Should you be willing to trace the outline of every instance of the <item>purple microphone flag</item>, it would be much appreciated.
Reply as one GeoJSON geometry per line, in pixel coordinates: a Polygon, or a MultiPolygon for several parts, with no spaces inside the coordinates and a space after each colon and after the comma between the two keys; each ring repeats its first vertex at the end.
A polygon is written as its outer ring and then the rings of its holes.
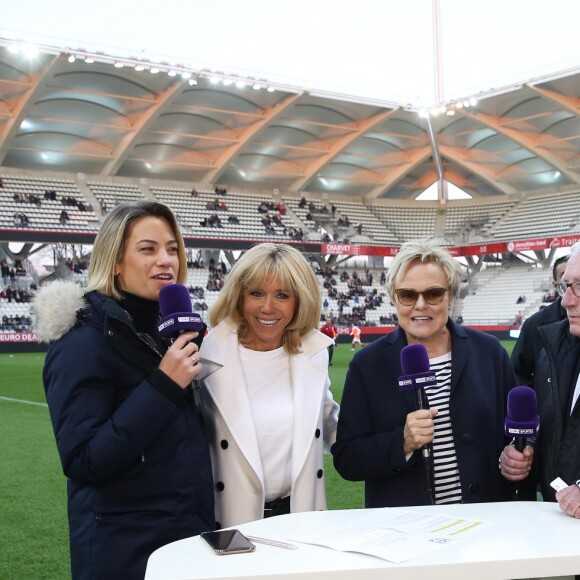
{"type": "Polygon", "coordinates": [[[188,289],[184,285],[178,284],[172,284],[161,289],[159,295],[159,302],[161,318],[158,324],[158,329],[159,333],[162,338],[175,338],[183,332],[190,331],[202,332],[204,329],[204,324],[199,314],[192,312],[192,304],[188,289]]]}
{"type": "Polygon", "coordinates": [[[406,391],[425,388],[436,384],[436,376],[434,372],[430,370],[429,358],[425,346],[421,344],[413,344],[407,346],[402,349],[400,354],[401,360],[401,364],[404,375],[400,376],[398,380],[399,390],[406,391]]]}
{"type": "Polygon", "coordinates": [[[539,428],[539,417],[537,413],[537,401],[535,391],[531,388],[527,386],[516,386],[509,391],[507,405],[507,414],[505,422],[505,432],[507,436],[518,437],[532,437],[537,435],[539,428]]]}

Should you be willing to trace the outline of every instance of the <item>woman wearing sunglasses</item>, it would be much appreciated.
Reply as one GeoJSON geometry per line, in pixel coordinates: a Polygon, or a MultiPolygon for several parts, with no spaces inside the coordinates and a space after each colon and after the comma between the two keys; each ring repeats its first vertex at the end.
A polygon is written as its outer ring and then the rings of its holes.
{"type": "MultiPolygon", "coordinates": [[[[365,482],[365,506],[372,507],[499,501],[510,498],[509,483],[501,477],[497,461],[505,445],[504,428],[507,393],[517,382],[507,353],[495,337],[458,325],[450,318],[449,311],[460,282],[460,266],[448,252],[429,239],[404,243],[389,269],[387,288],[397,312],[400,328],[361,349],[352,359],[346,378],[338,424],[337,440],[332,449],[335,467],[344,479],[365,482]],[[436,381],[424,389],[425,401],[422,408],[418,408],[414,391],[399,390],[398,378],[402,375],[401,350],[411,344],[422,344],[426,350],[425,363],[436,376],[436,381]]],[[[406,359],[407,366],[417,366],[414,360],[406,359]]]]}

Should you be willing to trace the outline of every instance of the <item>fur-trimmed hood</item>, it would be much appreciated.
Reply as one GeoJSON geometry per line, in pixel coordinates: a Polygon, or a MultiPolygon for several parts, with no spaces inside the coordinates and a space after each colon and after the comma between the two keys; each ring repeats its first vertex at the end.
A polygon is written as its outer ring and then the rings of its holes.
{"type": "Polygon", "coordinates": [[[72,329],[77,321],[77,311],[87,307],[87,302],[84,296],[86,290],[74,282],[60,281],[54,281],[44,286],[36,293],[31,306],[31,315],[34,329],[40,342],[48,343],[59,339],[72,329]]]}

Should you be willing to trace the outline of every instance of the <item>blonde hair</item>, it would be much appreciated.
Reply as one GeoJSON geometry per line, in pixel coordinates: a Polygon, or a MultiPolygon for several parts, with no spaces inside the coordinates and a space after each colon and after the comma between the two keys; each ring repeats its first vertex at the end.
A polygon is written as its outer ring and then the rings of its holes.
{"type": "Polygon", "coordinates": [[[132,203],[123,203],[116,206],[105,218],[100,228],[95,240],[89,264],[87,291],[95,290],[105,295],[120,300],[121,295],[115,283],[115,268],[122,258],[126,241],[128,237],[130,225],[136,220],[145,217],[153,217],[165,219],[173,231],[178,246],[179,268],[176,281],[181,284],[186,280],[187,266],[184,242],[176,219],[172,211],[165,205],[158,202],[145,200],[132,203]]]}
{"type": "Polygon", "coordinates": [[[394,302],[394,296],[395,284],[401,280],[405,275],[410,266],[417,263],[433,263],[440,267],[447,279],[447,286],[449,289],[450,300],[454,298],[458,291],[461,278],[461,269],[459,264],[451,255],[447,250],[442,247],[437,240],[431,239],[422,239],[420,240],[410,241],[403,244],[390,266],[387,279],[387,290],[392,301],[394,302]]]}
{"type": "Polygon", "coordinates": [[[250,248],[236,263],[226,277],[224,286],[210,312],[210,322],[213,327],[228,317],[238,326],[238,338],[242,343],[248,332],[248,323],[243,312],[243,298],[248,289],[258,287],[271,275],[277,278],[280,282],[296,299],[295,312],[283,335],[283,345],[289,354],[297,354],[302,337],[319,325],[321,307],[321,300],[318,282],[311,266],[301,253],[291,246],[284,244],[263,243],[250,248]]]}

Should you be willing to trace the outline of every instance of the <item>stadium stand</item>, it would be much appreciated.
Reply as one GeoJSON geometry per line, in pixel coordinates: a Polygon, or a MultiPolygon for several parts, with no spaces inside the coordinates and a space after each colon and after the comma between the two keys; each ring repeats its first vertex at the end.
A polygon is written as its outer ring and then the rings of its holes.
{"type": "Polygon", "coordinates": [[[87,184],[91,191],[99,202],[102,209],[101,214],[107,210],[122,202],[130,202],[145,198],[143,193],[139,187],[135,184],[88,181],[87,184]]]}
{"type": "Polygon", "coordinates": [[[390,205],[377,204],[372,206],[372,210],[392,232],[393,238],[396,245],[408,240],[426,237],[441,237],[438,232],[437,223],[437,209],[431,204],[425,208],[419,202],[412,205],[390,205]]]}
{"type": "Polygon", "coordinates": [[[455,244],[473,244],[490,241],[490,231],[498,221],[508,213],[516,204],[514,200],[499,202],[494,200],[485,203],[463,202],[452,202],[447,207],[444,238],[455,244]]]}
{"type": "Polygon", "coordinates": [[[456,318],[461,315],[465,324],[479,325],[496,324],[515,324],[518,312],[522,312],[522,320],[538,309],[543,300],[543,296],[550,288],[550,274],[549,269],[534,268],[524,264],[519,265],[513,264],[508,268],[497,266],[490,266],[473,275],[469,283],[465,298],[456,298],[451,314],[456,318]],[[517,304],[520,296],[525,297],[525,302],[517,304]]]}
{"type": "Polygon", "coordinates": [[[275,236],[279,241],[292,239],[284,232],[284,228],[298,227],[289,215],[281,215],[278,211],[270,210],[271,215],[280,215],[281,224],[272,223],[275,234],[267,235],[265,227],[261,222],[262,216],[258,211],[258,207],[264,202],[276,205],[273,197],[262,194],[237,193],[229,192],[225,195],[216,195],[215,191],[200,191],[193,194],[191,189],[151,186],[150,190],[156,199],[170,206],[175,212],[183,228],[184,233],[200,237],[232,239],[255,239],[264,241],[275,236]],[[201,226],[203,221],[214,215],[220,219],[214,225],[201,226]],[[231,220],[232,216],[237,218],[237,222],[231,220]],[[211,209],[214,203],[218,206],[211,209]],[[226,207],[220,208],[222,204],[226,207]]]}
{"type": "Polygon", "coordinates": [[[506,240],[562,235],[576,230],[580,220],[580,194],[578,190],[557,194],[530,195],[517,204],[497,223],[496,227],[491,229],[491,233],[496,240],[506,240]]]}
{"type": "Polygon", "coordinates": [[[98,219],[92,206],[75,183],[71,180],[44,177],[2,175],[3,186],[0,190],[0,226],[7,227],[18,227],[27,229],[72,230],[89,230],[94,231],[98,226],[98,219]],[[27,223],[15,223],[15,216],[19,214],[25,214],[28,219],[27,223]],[[66,221],[61,219],[63,209],[69,217],[66,221]]]}
{"type": "MultiPolygon", "coordinates": [[[[191,187],[113,178],[104,181],[94,178],[85,181],[77,176],[55,177],[29,172],[25,176],[10,172],[0,176],[0,228],[23,233],[40,229],[62,232],[96,232],[102,212],[98,204],[104,202],[109,209],[120,202],[152,197],[169,205],[176,213],[186,235],[228,241],[292,241],[294,232],[303,231],[305,241],[348,241],[353,243],[395,246],[409,239],[425,236],[443,237],[451,245],[471,244],[494,241],[532,238],[580,231],[580,192],[576,189],[556,194],[534,194],[524,197],[510,195],[503,198],[477,202],[457,201],[441,206],[435,202],[418,203],[401,201],[363,203],[355,199],[322,197],[313,194],[295,195],[273,195],[266,192],[216,191],[210,186],[193,191],[191,187]],[[279,217],[279,224],[273,224],[275,235],[268,235],[262,221],[264,214],[257,209],[265,205],[269,207],[268,214],[279,217]],[[203,227],[200,222],[216,214],[220,219],[221,227],[203,227]],[[30,223],[15,225],[13,216],[25,212],[30,223]],[[70,220],[60,224],[59,216],[64,208],[70,220]],[[273,209],[281,200],[284,212],[273,209]],[[70,202],[63,206],[63,198],[70,202]]],[[[453,312],[454,317],[461,315],[465,324],[513,324],[520,310],[524,319],[539,307],[542,297],[549,288],[549,272],[523,264],[504,269],[486,264],[482,270],[472,275],[465,298],[457,297],[453,312]],[[518,306],[515,301],[520,294],[526,294],[527,302],[518,306]]],[[[216,290],[206,289],[210,272],[206,269],[191,269],[187,285],[204,289],[204,298],[199,304],[210,308],[217,295],[216,290]]],[[[383,324],[392,318],[394,309],[385,295],[382,303],[363,312],[366,324],[383,324]]],[[[329,296],[321,278],[322,295],[329,300],[329,311],[336,316],[340,309],[346,319],[361,310],[352,298],[340,306],[339,299],[329,296]]],[[[364,288],[365,293],[384,294],[384,287],[378,282],[382,270],[371,268],[374,284],[364,288]]],[[[72,272],[79,284],[86,284],[86,272],[72,272]]],[[[339,281],[335,289],[342,294],[348,293],[348,285],[339,281]]],[[[0,315],[7,314],[4,300],[0,305],[0,315]]],[[[17,284],[28,286],[30,282],[19,279],[17,284]]]]}

